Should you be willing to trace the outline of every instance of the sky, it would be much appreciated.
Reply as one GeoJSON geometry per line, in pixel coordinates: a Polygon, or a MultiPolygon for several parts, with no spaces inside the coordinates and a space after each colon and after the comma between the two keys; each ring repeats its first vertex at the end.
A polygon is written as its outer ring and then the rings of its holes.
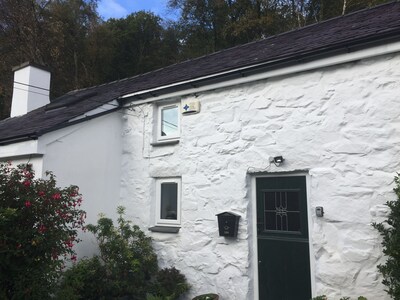
{"type": "Polygon", "coordinates": [[[98,12],[102,18],[106,20],[110,18],[122,18],[134,12],[141,10],[151,11],[155,14],[160,16],[164,19],[176,19],[176,14],[175,14],[167,9],[167,4],[168,0],[100,0],[98,3],[98,12]]]}

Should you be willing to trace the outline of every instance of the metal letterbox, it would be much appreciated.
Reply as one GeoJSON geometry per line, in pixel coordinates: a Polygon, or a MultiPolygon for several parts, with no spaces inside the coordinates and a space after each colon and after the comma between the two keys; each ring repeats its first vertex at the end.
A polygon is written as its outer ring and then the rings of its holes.
{"type": "Polygon", "coordinates": [[[218,219],[219,233],[220,236],[231,237],[235,237],[237,236],[239,223],[240,215],[235,214],[235,213],[228,212],[224,212],[216,215],[218,219]]]}

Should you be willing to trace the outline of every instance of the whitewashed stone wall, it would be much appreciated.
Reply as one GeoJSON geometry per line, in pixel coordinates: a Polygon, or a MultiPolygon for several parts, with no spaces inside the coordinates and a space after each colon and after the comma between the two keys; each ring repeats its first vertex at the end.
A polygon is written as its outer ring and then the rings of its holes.
{"type": "Polygon", "coordinates": [[[201,103],[201,113],[181,117],[181,137],[179,145],[152,147],[155,110],[152,104],[144,104],[126,112],[123,141],[121,204],[128,208],[128,216],[144,229],[154,225],[155,187],[154,177],[182,176],[182,228],[178,234],[151,233],[162,266],[175,266],[183,272],[192,286],[190,297],[201,293],[216,292],[224,299],[254,299],[254,233],[252,228],[254,204],[252,181],[252,173],[262,171],[266,174],[277,172],[308,170],[309,223],[314,290],[313,295],[327,294],[330,299],[338,299],[342,296],[365,296],[369,299],[387,299],[375,266],[382,261],[380,241],[370,222],[382,220],[385,213],[383,203],[395,197],[392,192],[394,175],[400,168],[400,55],[394,55],[360,61],[298,74],[256,82],[235,87],[200,93],[197,98],[201,103]],[[216,213],[231,211],[241,215],[238,238],[232,241],[218,236],[216,213]],[[287,159],[281,167],[269,166],[268,157],[282,155],[287,159]],[[314,206],[323,206],[326,212],[324,218],[315,218],[314,206]]]}

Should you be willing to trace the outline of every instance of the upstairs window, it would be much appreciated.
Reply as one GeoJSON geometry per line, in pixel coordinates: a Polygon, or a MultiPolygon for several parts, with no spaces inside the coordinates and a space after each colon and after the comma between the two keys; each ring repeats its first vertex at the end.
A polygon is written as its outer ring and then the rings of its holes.
{"type": "Polygon", "coordinates": [[[168,105],[158,106],[158,117],[157,136],[157,140],[161,141],[165,140],[178,139],[180,135],[180,113],[178,104],[172,104],[168,105]]]}
{"type": "Polygon", "coordinates": [[[180,189],[181,182],[180,178],[170,178],[166,179],[158,179],[156,183],[156,223],[159,225],[180,225],[180,199],[181,187],[180,189]]]}

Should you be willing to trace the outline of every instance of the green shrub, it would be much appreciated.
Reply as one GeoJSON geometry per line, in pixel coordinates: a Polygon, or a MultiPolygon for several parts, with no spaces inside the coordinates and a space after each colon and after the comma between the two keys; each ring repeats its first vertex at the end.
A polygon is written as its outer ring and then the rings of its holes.
{"type": "Polygon", "coordinates": [[[117,211],[119,215],[118,226],[114,226],[111,219],[101,216],[96,225],[87,225],[88,230],[94,234],[98,242],[100,253],[92,258],[81,260],[65,272],[57,297],[61,299],[141,299],[176,299],[189,289],[184,276],[174,268],[158,270],[157,257],[153,249],[151,239],[142,232],[138,226],[132,224],[124,219],[124,208],[119,207],[117,211]]]}
{"type": "Polygon", "coordinates": [[[47,173],[48,179],[35,179],[33,170],[31,165],[20,165],[15,168],[9,163],[0,163],[0,170],[0,271],[0,299],[46,299],[50,297],[61,273],[65,260],[75,260],[76,256],[73,247],[75,243],[79,242],[77,238],[78,230],[83,228],[85,213],[79,209],[82,199],[76,186],[61,189],[56,186],[55,176],[51,173],[47,173]]]}
{"type": "Polygon", "coordinates": [[[397,199],[386,203],[390,210],[387,220],[381,223],[373,223],[373,227],[378,230],[382,238],[383,253],[386,255],[387,259],[385,263],[378,265],[378,270],[383,276],[383,284],[388,287],[387,292],[394,299],[400,299],[400,222],[400,180],[397,175],[394,180],[396,185],[394,189],[397,199]]]}
{"type": "Polygon", "coordinates": [[[81,260],[71,268],[64,272],[62,283],[57,295],[57,299],[66,299],[70,300],[81,299],[97,299],[97,295],[107,295],[106,293],[107,279],[102,275],[106,274],[106,269],[97,256],[90,259],[83,259],[81,260]]]}
{"type": "Polygon", "coordinates": [[[187,291],[189,287],[187,283],[184,275],[179,272],[176,268],[172,267],[173,268],[168,268],[162,269],[158,271],[155,277],[154,287],[153,290],[153,294],[159,296],[163,298],[174,299],[178,298],[179,296],[187,291]]]}

